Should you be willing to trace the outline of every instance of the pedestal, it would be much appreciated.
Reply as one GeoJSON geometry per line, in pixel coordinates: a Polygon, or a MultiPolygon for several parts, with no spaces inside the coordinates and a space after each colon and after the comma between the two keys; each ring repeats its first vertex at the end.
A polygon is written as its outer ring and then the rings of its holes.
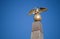
{"type": "Polygon", "coordinates": [[[31,38],[32,39],[43,39],[43,35],[42,26],[40,22],[41,21],[36,21],[38,22],[33,22],[32,27],[31,38]]]}

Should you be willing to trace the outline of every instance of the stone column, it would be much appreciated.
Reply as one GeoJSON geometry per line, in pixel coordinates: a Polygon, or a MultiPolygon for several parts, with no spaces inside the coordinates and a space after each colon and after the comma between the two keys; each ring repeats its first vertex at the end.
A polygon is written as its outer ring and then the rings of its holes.
{"type": "Polygon", "coordinates": [[[32,39],[43,39],[43,35],[42,26],[40,21],[35,21],[37,22],[33,22],[32,27],[31,38],[32,39]]]}

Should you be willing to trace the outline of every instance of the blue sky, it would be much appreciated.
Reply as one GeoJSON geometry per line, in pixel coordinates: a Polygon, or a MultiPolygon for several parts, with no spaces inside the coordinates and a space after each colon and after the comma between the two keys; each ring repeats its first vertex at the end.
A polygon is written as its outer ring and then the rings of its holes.
{"type": "Polygon", "coordinates": [[[58,10],[60,10],[59,6],[60,8],[59,1],[60,0],[24,0],[26,1],[22,0],[0,0],[0,7],[1,11],[0,12],[0,16],[1,18],[0,17],[1,21],[0,31],[1,29],[0,34],[0,39],[30,39],[31,32],[32,26],[33,21],[34,23],[33,16],[35,15],[28,16],[30,15],[27,15],[31,9],[33,9],[35,7],[44,7],[48,8],[48,11],[46,12],[44,12],[40,15],[42,16],[42,20],[41,21],[44,33],[44,39],[60,39],[60,28],[59,30],[60,26],[60,11],[58,10]]]}

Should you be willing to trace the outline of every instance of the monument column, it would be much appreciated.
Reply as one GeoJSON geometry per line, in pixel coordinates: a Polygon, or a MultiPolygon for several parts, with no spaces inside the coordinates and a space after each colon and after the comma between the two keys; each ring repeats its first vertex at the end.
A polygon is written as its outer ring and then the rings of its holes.
{"type": "Polygon", "coordinates": [[[35,22],[33,22],[32,27],[31,38],[32,39],[43,39],[43,35],[41,22],[39,21],[35,22]]]}
{"type": "Polygon", "coordinates": [[[43,34],[41,21],[41,15],[39,15],[40,13],[46,11],[48,9],[46,8],[35,8],[37,9],[32,9],[29,13],[29,15],[34,14],[34,22],[32,24],[32,28],[31,35],[31,39],[43,39],[43,34]]]}

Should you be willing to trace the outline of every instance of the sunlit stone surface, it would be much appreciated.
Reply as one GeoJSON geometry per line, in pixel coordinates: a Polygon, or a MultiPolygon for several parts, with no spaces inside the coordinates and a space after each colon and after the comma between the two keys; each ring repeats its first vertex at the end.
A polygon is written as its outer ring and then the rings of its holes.
{"type": "Polygon", "coordinates": [[[31,39],[43,39],[42,27],[40,21],[36,21],[38,22],[34,22],[32,25],[32,30],[31,35],[31,39]]]}

